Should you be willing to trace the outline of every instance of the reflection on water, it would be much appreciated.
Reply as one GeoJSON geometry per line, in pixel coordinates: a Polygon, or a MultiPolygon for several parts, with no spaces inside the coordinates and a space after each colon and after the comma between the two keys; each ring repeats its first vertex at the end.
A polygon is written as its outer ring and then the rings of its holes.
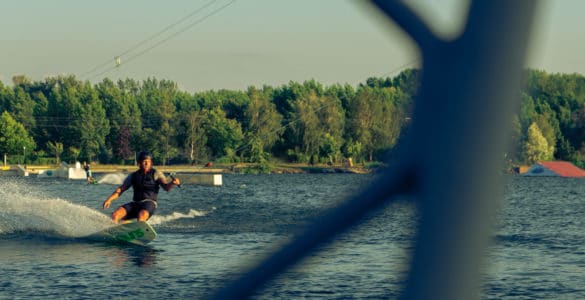
{"type": "Polygon", "coordinates": [[[104,243],[88,240],[62,239],[43,236],[34,236],[30,235],[25,237],[0,237],[0,256],[6,261],[10,261],[14,263],[34,263],[38,260],[39,263],[49,261],[54,264],[60,264],[65,265],[72,264],[79,265],[104,264],[111,260],[112,265],[118,268],[127,266],[129,264],[140,267],[150,267],[156,263],[156,258],[162,250],[157,250],[149,246],[141,246],[116,243],[104,243]]]}
{"type": "Polygon", "coordinates": [[[127,263],[131,263],[136,266],[141,267],[150,267],[156,264],[156,260],[161,250],[157,250],[149,246],[120,245],[118,248],[112,248],[112,251],[117,259],[116,261],[118,266],[122,266],[127,263]]]}

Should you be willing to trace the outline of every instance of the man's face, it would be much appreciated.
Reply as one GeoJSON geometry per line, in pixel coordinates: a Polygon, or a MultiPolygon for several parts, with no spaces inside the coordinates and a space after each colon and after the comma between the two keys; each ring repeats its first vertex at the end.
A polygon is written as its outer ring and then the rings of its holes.
{"type": "Polygon", "coordinates": [[[152,160],[149,158],[147,158],[139,162],[139,168],[146,172],[147,171],[152,167],[152,160]]]}

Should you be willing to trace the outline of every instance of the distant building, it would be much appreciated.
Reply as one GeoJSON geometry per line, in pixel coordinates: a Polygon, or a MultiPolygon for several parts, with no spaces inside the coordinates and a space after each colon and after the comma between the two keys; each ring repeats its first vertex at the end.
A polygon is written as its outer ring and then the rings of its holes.
{"type": "Polygon", "coordinates": [[[585,177],[585,170],[578,167],[569,162],[563,161],[549,161],[545,162],[537,162],[526,171],[523,175],[526,176],[539,176],[562,177],[585,177]]]}

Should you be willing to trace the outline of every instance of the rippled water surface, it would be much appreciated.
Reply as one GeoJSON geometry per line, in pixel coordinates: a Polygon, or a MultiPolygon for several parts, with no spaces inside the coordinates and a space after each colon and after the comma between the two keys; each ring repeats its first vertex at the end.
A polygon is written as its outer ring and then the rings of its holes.
{"type": "MultiPolygon", "coordinates": [[[[224,175],[222,187],[186,185],[169,193],[161,192],[158,210],[150,222],[160,235],[147,248],[92,242],[82,237],[109,226],[108,214],[114,209],[102,210],[101,203],[116,187],[108,184],[87,185],[82,182],[50,179],[0,177],[0,298],[34,299],[45,298],[202,298],[289,238],[295,230],[327,208],[371,181],[370,175],[333,174],[307,175],[224,175]]],[[[585,299],[585,209],[585,179],[509,177],[506,195],[496,227],[494,244],[489,250],[483,292],[484,299],[585,299]]],[[[259,299],[366,298],[393,298],[399,294],[416,222],[414,205],[400,201],[369,217],[365,224],[337,238],[335,242],[276,279],[255,297],[259,299]]],[[[129,191],[111,205],[115,207],[131,199],[129,191]]]]}

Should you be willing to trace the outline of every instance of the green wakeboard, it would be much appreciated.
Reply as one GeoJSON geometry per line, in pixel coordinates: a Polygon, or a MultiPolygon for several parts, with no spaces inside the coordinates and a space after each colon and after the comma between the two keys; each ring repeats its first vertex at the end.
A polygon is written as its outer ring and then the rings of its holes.
{"type": "Polygon", "coordinates": [[[130,222],[110,227],[91,235],[92,238],[102,239],[106,241],[117,242],[124,242],[144,246],[156,238],[157,234],[155,230],[147,223],[143,221],[138,221],[136,222],[130,222]]]}

